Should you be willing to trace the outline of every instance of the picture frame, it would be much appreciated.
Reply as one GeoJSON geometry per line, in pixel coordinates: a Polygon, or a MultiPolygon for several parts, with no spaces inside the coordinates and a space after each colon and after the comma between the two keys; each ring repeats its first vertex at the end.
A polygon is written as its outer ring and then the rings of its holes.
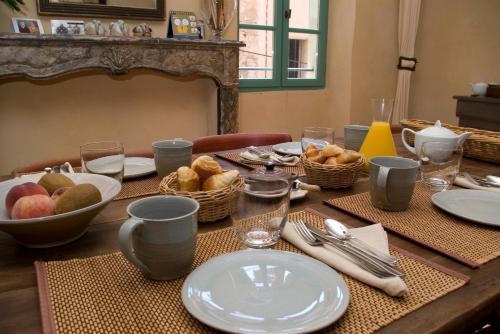
{"type": "Polygon", "coordinates": [[[12,17],[11,22],[12,29],[15,33],[32,34],[44,34],[43,26],[41,20],[37,19],[25,18],[16,17],[12,17]]]}
{"type": "Polygon", "coordinates": [[[85,35],[85,22],[80,20],[51,20],[51,30],[52,34],[57,35],[85,35]]]}

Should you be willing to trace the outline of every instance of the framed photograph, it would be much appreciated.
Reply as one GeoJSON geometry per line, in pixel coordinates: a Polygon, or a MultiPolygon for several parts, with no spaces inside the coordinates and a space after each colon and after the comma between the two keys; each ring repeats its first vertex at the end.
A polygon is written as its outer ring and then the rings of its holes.
{"type": "Polygon", "coordinates": [[[84,21],[72,20],[51,20],[51,30],[52,34],[61,35],[85,35],[85,25],[84,21]]]}
{"type": "Polygon", "coordinates": [[[12,20],[12,25],[13,31],[17,33],[36,34],[42,34],[44,33],[42,24],[40,20],[38,19],[23,18],[13,17],[12,20]]]}

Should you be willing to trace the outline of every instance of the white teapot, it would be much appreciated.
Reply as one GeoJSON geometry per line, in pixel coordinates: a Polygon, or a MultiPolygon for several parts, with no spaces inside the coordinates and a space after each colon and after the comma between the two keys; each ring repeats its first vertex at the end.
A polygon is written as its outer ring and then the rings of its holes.
{"type": "Polygon", "coordinates": [[[442,142],[445,147],[457,147],[461,146],[466,139],[473,133],[469,132],[466,132],[460,135],[455,134],[454,132],[448,129],[441,126],[441,122],[438,120],[434,125],[434,126],[423,129],[417,132],[407,128],[403,128],[401,135],[402,141],[406,149],[413,153],[418,155],[420,151],[421,145],[426,142],[432,141],[437,142],[442,142]],[[405,139],[405,132],[410,132],[414,134],[415,141],[414,139],[415,146],[413,147],[408,144],[405,139]]]}
{"type": "Polygon", "coordinates": [[[110,35],[113,36],[129,36],[129,28],[127,24],[122,20],[118,20],[118,21],[111,22],[109,26],[110,35]]]}
{"type": "Polygon", "coordinates": [[[103,36],[106,34],[106,30],[103,24],[98,20],[92,20],[92,21],[85,23],[85,33],[88,35],[94,35],[103,36]]]}

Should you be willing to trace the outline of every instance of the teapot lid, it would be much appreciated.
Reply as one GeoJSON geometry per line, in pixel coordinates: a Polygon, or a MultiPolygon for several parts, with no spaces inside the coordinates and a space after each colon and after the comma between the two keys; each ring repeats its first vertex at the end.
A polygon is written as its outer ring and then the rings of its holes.
{"type": "Polygon", "coordinates": [[[437,120],[434,126],[425,128],[420,131],[419,130],[419,134],[431,137],[450,138],[454,138],[458,136],[457,134],[456,134],[452,131],[446,128],[442,127],[440,120],[437,120]]]}
{"type": "Polygon", "coordinates": [[[249,178],[254,179],[274,181],[279,179],[284,180],[290,182],[296,179],[299,176],[295,173],[289,173],[279,168],[277,168],[273,162],[269,161],[262,167],[258,168],[251,173],[250,172],[249,178]]]}

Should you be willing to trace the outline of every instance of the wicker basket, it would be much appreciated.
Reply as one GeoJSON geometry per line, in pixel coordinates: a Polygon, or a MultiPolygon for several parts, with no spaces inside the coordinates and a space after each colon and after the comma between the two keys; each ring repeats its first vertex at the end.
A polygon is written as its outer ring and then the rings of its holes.
{"type": "Polygon", "coordinates": [[[366,160],[362,156],[357,162],[346,164],[330,165],[322,164],[308,160],[306,156],[302,154],[301,161],[307,176],[307,182],[311,184],[315,184],[325,188],[339,189],[351,187],[356,181],[358,179],[359,173],[365,165],[366,160]]]}
{"type": "MultiPolygon", "coordinates": [[[[464,156],[490,162],[500,163],[500,132],[489,131],[472,128],[461,127],[445,124],[442,125],[458,134],[466,132],[472,132],[472,134],[463,144],[464,156]]],[[[416,131],[435,125],[434,122],[412,119],[400,121],[402,125],[416,131]]],[[[405,136],[406,141],[412,145],[414,144],[414,135],[407,132],[405,136]]]]}
{"type": "Polygon", "coordinates": [[[244,180],[240,176],[233,184],[222,189],[210,191],[199,191],[195,192],[179,191],[177,183],[177,173],[175,171],[162,179],[159,188],[160,193],[170,195],[186,197],[198,200],[200,207],[198,214],[198,222],[202,223],[209,222],[213,222],[227,217],[230,213],[232,199],[236,196],[238,190],[242,189],[244,186],[244,180]]]}

